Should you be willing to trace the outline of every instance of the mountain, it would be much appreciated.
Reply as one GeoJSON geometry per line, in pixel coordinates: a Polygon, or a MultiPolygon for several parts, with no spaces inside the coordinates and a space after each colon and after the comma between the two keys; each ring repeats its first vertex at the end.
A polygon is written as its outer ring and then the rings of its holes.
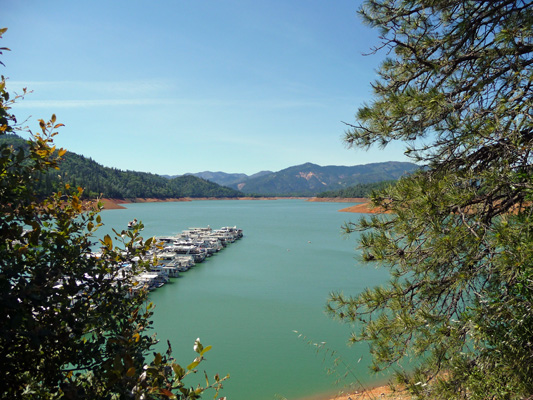
{"type": "Polygon", "coordinates": [[[343,189],[339,189],[330,191],[321,192],[315,197],[322,198],[369,198],[373,192],[382,190],[396,182],[396,180],[386,180],[382,181],[369,183],[360,183],[343,189]]]}
{"type": "MultiPolygon", "coordinates": [[[[60,169],[51,171],[44,175],[39,176],[36,180],[36,187],[39,193],[44,196],[50,194],[54,191],[62,190],[63,183],[67,183],[74,187],[79,186],[84,187],[84,197],[94,198],[98,196],[112,198],[156,198],[160,199],[190,197],[194,198],[209,197],[238,197],[243,195],[239,191],[193,176],[181,176],[170,179],[154,174],[141,172],[127,171],[102,166],[91,159],[71,152],[67,152],[59,165],[60,169]]],[[[11,145],[16,148],[27,148],[26,141],[15,135],[2,135],[0,139],[0,144],[11,145]]]]}
{"type": "MultiPolygon", "coordinates": [[[[64,183],[84,187],[84,196],[93,198],[98,196],[114,198],[170,198],[191,197],[195,198],[206,197],[239,197],[244,195],[313,196],[326,191],[334,191],[368,183],[394,180],[419,168],[416,164],[404,162],[389,162],[352,166],[321,166],[309,163],[291,167],[277,172],[265,171],[249,176],[245,174],[204,171],[200,173],[165,177],[155,174],[131,171],[126,171],[105,167],[88,158],[68,151],[61,162],[59,171],[55,170],[36,178],[36,186],[40,194],[45,195],[62,189],[64,183]]],[[[1,135],[0,142],[17,147],[27,146],[26,141],[15,135],[1,135]]],[[[369,190],[368,186],[357,190],[369,190]]]]}
{"type": "MultiPolygon", "coordinates": [[[[243,173],[228,173],[217,171],[219,172],[203,171],[205,172],[193,173],[188,173],[184,175],[191,175],[225,186],[229,186],[233,184],[243,182],[249,179],[253,179],[264,175],[271,174],[273,171],[262,171],[252,175],[247,175],[243,173]]],[[[181,175],[161,175],[169,179],[177,177],[181,175]]]]}
{"type": "Polygon", "coordinates": [[[247,194],[266,195],[290,195],[313,196],[325,191],[342,189],[359,184],[363,184],[388,180],[396,180],[403,175],[410,173],[419,168],[416,164],[405,162],[383,162],[363,165],[349,166],[321,166],[310,163],[290,167],[280,171],[236,182],[228,186],[247,194]]]}
{"type": "Polygon", "coordinates": [[[243,173],[233,173],[215,172],[205,171],[198,173],[189,173],[184,175],[189,175],[198,177],[224,186],[228,186],[236,182],[248,179],[247,175],[243,173]]]}

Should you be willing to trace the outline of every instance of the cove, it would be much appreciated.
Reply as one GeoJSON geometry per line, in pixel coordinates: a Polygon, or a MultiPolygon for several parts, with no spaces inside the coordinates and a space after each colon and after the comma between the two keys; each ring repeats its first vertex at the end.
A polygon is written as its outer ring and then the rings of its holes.
{"type": "MultiPolygon", "coordinates": [[[[99,236],[126,228],[128,221],[136,218],[144,223],[143,237],[173,235],[187,228],[209,225],[213,228],[235,225],[243,230],[244,237],[149,295],[155,307],[153,330],[160,341],[158,351],[165,351],[167,339],[171,342],[174,356],[184,367],[194,359],[193,342],[199,336],[204,345],[213,345],[194,379],[187,382],[189,386],[204,381],[203,369],[211,379],[216,374],[231,376],[220,395],[232,400],[300,399],[319,394],[334,394],[346,389],[355,378],[370,386],[380,378],[368,373],[369,357],[366,345],[347,346],[352,327],[333,320],[323,312],[329,293],[333,291],[355,294],[387,280],[387,271],[361,265],[358,260],[357,235],[343,236],[341,228],[345,221],[361,218],[359,214],[338,213],[346,204],[310,202],[303,200],[218,200],[183,202],[126,204],[126,209],[102,211],[104,226],[99,231],[99,236]]],[[[210,398],[214,394],[206,393],[204,398],[210,398]]]]}

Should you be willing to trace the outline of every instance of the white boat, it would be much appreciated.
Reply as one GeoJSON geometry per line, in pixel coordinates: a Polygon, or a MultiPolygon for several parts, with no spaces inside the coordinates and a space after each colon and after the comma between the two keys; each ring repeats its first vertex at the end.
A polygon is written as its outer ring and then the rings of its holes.
{"type": "MultiPolygon", "coordinates": [[[[184,272],[193,267],[196,263],[204,261],[205,258],[219,251],[228,244],[233,242],[243,236],[242,230],[235,227],[223,227],[217,230],[213,230],[209,226],[204,228],[190,228],[174,236],[165,236],[157,237],[155,243],[152,248],[153,253],[157,260],[157,264],[153,268],[152,272],[164,277],[168,280],[169,277],[178,277],[180,272],[184,272]]],[[[157,277],[149,274],[142,274],[137,277],[140,283],[151,289],[163,284],[161,277],[157,277]]]]}
{"type": "Polygon", "coordinates": [[[136,276],[134,279],[142,286],[146,287],[149,291],[160,287],[164,285],[168,280],[168,276],[161,273],[153,272],[146,272],[136,276]]]}

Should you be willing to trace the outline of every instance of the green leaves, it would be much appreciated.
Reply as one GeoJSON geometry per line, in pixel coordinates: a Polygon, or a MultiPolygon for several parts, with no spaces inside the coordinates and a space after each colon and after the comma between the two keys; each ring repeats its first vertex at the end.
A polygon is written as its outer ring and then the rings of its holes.
{"type": "MultiPolygon", "coordinates": [[[[0,39],[1,39],[3,34],[7,31],[7,28],[0,28],[0,39]]],[[[3,52],[4,51],[10,51],[10,49],[5,47],[0,47],[0,56],[3,52]]],[[[2,91],[5,89],[2,87],[0,87],[0,91],[2,91]]],[[[4,66],[5,65],[4,63],[0,61],[0,64],[4,66]]],[[[2,82],[5,86],[5,83],[2,76],[2,82]]],[[[7,98],[6,99],[7,101],[7,98]]]]}
{"type": "Polygon", "coordinates": [[[206,352],[210,351],[212,347],[210,346],[208,346],[204,348],[202,344],[201,343],[199,338],[197,338],[194,344],[193,349],[194,351],[203,356],[206,352]]]}
{"type": "Polygon", "coordinates": [[[181,381],[186,374],[186,372],[179,364],[173,363],[171,366],[176,376],[176,379],[180,381],[181,381]]]}
{"type": "Polygon", "coordinates": [[[333,294],[328,310],[346,321],[360,320],[360,328],[353,338],[370,342],[376,370],[387,368],[410,355],[422,357],[420,367],[401,375],[401,379],[416,396],[427,398],[513,399],[530,397],[533,393],[531,330],[524,329],[524,323],[532,327],[533,285],[524,285],[524,277],[533,274],[531,244],[533,205],[531,201],[533,168],[530,150],[533,146],[533,133],[530,121],[532,103],[531,47],[533,4],[529,1],[494,1],[490,2],[434,1],[401,2],[370,0],[365,2],[361,13],[371,25],[381,28],[384,34],[384,47],[393,50],[394,58],[387,59],[380,68],[380,80],[374,84],[374,101],[358,110],[356,122],[344,138],[348,144],[367,148],[374,144],[385,146],[396,139],[406,142],[408,156],[425,166],[424,170],[403,179],[373,196],[373,204],[393,212],[389,215],[375,216],[347,226],[346,231],[362,231],[361,249],[364,261],[376,261],[390,269],[391,278],[388,286],[366,290],[353,298],[333,294]]]}
{"type": "MultiPolygon", "coordinates": [[[[210,346],[204,347],[197,340],[198,356],[186,371],[174,361],[170,347],[165,354],[155,353],[151,364],[146,363],[157,341],[150,330],[153,304],[147,301],[147,291],[135,287],[135,272],[150,265],[145,261],[133,264],[134,259],[142,257],[153,242],[152,237],[144,242],[137,229],[125,235],[115,232],[116,238],[106,234],[99,242],[102,246],[98,255],[93,254],[94,233],[103,223],[97,210],[86,209],[83,200],[84,190],[73,181],[54,181],[49,177],[56,175],[61,157],[69,158],[66,150],[54,146],[55,129],[63,126],[53,114],[49,121],[39,120],[39,132],[26,141],[8,134],[17,120],[7,110],[20,96],[10,100],[3,77],[0,86],[0,194],[0,257],[2,261],[0,280],[0,348],[3,355],[0,370],[1,381],[0,398],[33,398],[46,399],[69,398],[107,399],[114,398],[155,399],[197,399],[207,389],[220,390],[223,379],[218,378],[211,384],[206,380],[206,387],[186,388],[183,379],[199,365],[210,346]],[[132,271],[122,268],[124,262],[133,265],[132,271]]],[[[6,30],[0,28],[0,37],[6,30]]]]}
{"type": "Polygon", "coordinates": [[[194,361],[187,366],[187,370],[191,371],[192,370],[198,366],[202,360],[202,358],[200,357],[196,357],[194,361]]]}

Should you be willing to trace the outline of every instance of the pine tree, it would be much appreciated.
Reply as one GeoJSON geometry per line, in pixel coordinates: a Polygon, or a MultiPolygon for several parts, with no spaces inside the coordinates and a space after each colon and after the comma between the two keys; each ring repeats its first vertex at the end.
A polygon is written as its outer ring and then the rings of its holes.
{"type": "Polygon", "coordinates": [[[344,139],[348,144],[359,147],[384,146],[393,141],[405,141],[407,155],[425,168],[375,195],[372,203],[392,212],[346,224],[347,232],[362,231],[361,246],[363,259],[390,268],[391,278],[387,285],[370,289],[352,297],[332,293],[328,308],[333,314],[346,321],[359,321],[360,328],[351,339],[370,342],[374,370],[380,371],[412,356],[419,361],[418,367],[397,374],[411,392],[423,398],[492,399],[517,399],[533,397],[533,191],[532,154],[533,146],[532,111],[533,83],[532,2],[523,0],[459,1],[455,0],[368,0],[359,12],[367,23],[381,30],[383,42],[381,48],[391,55],[380,66],[380,79],[373,84],[375,94],[372,103],[362,106],[344,139]]]}

